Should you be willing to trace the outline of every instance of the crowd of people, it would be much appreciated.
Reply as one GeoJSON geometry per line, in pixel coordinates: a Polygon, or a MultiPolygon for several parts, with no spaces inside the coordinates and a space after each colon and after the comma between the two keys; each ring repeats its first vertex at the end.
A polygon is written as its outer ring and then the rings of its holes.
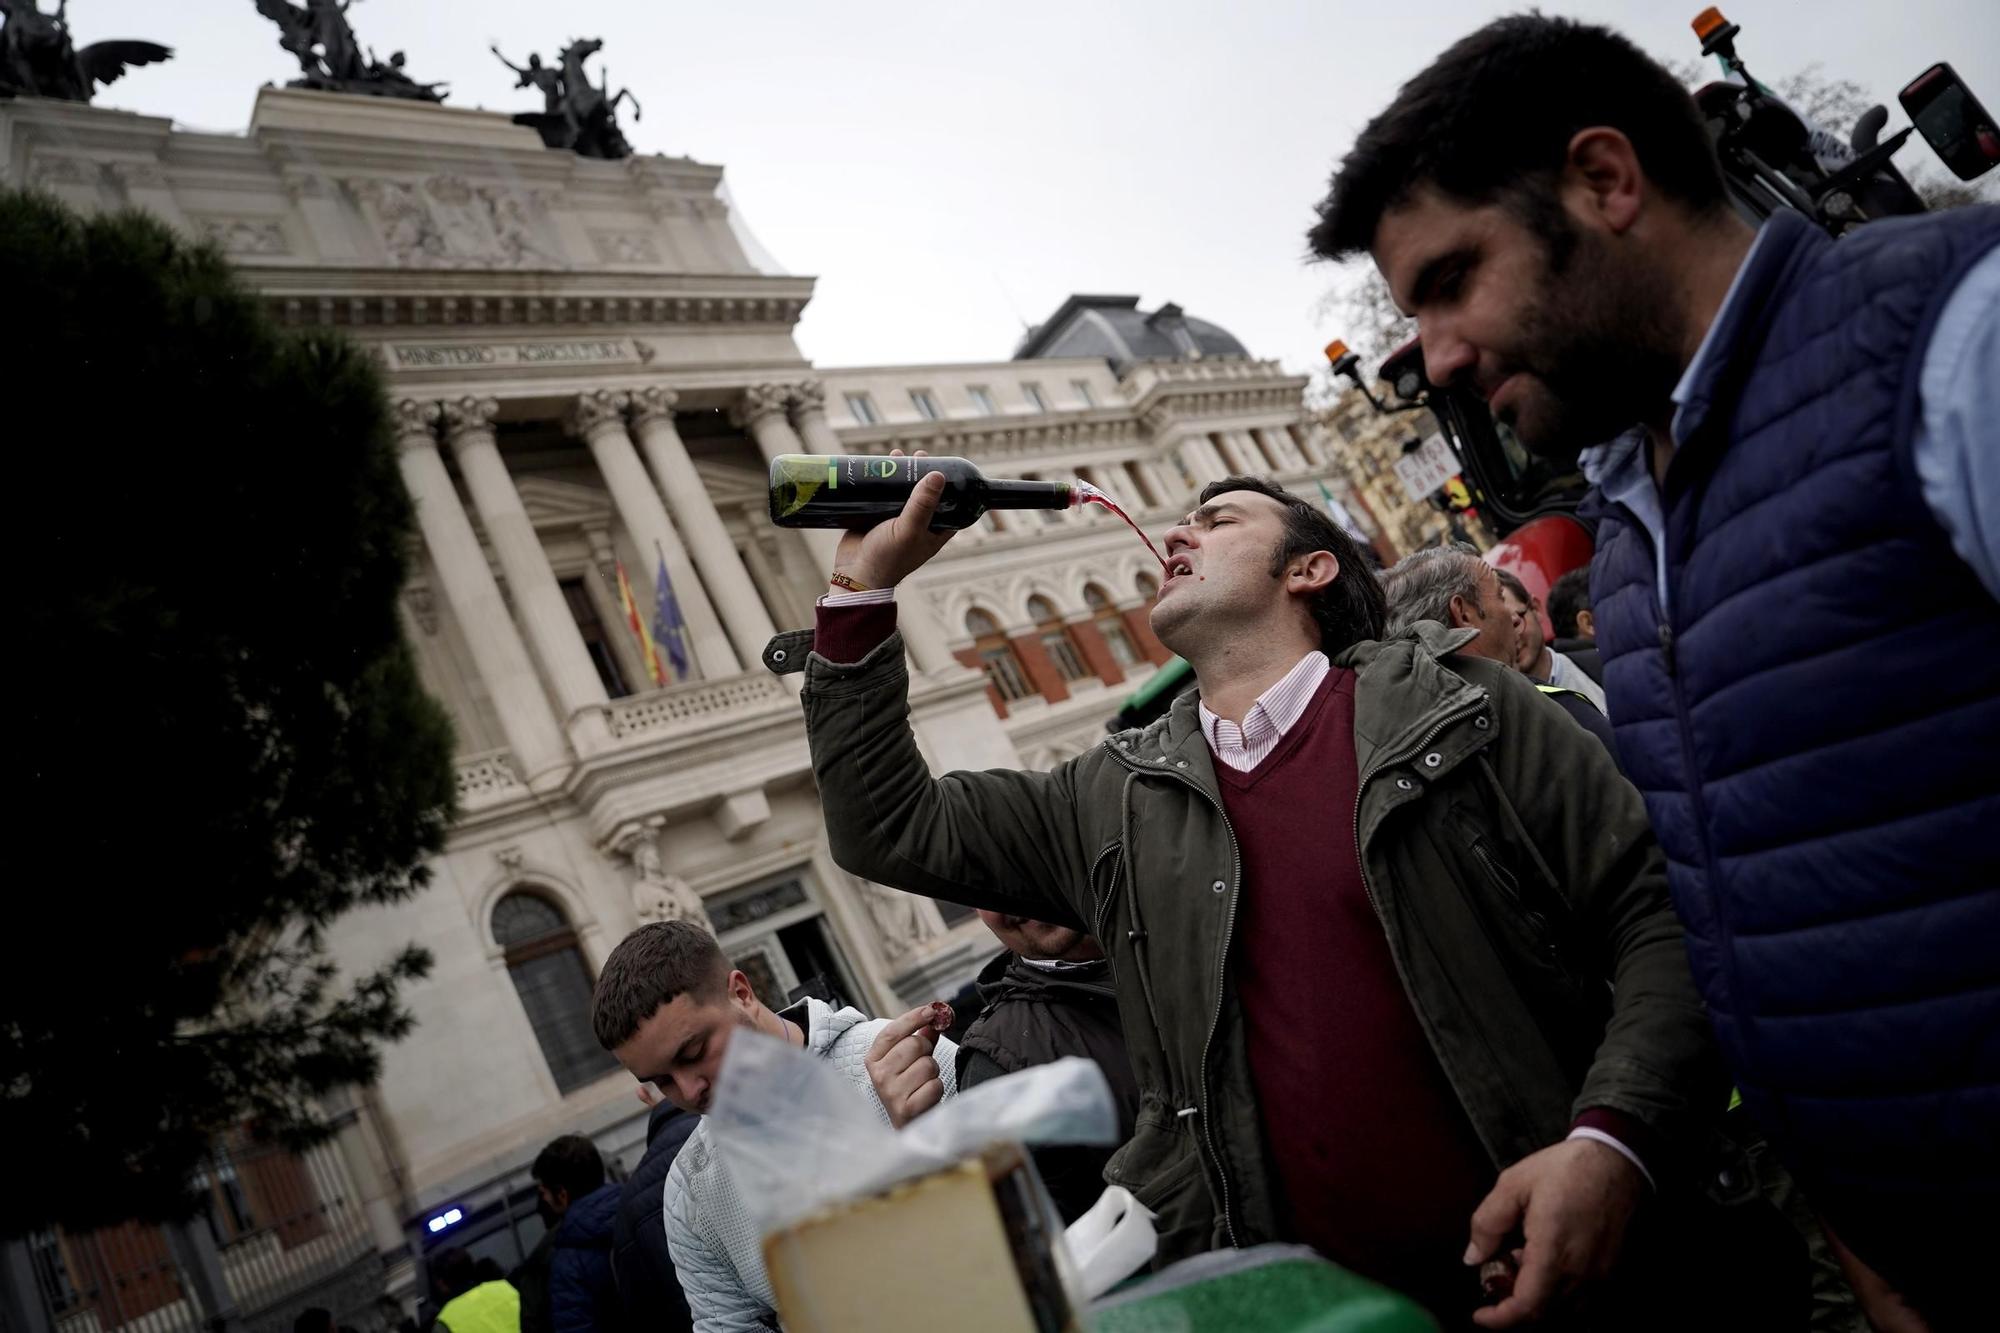
{"type": "MultiPolygon", "coordinates": [[[[1367,253],[1421,330],[1429,379],[1476,389],[1531,450],[1582,462],[1598,553],[1536,598],[1519,578],[1457,544],[1414,552],[1380,575],[1320,507],[1255,476],[1216,481],[1171,531],[1152,626],[1199,682],[1165,717],[1050,771],[931,773],[910,730],[894,589],[949,540],[928,527],[942,478],[925,477],[898,519],[842,537],[815,627],[775,639],[767,664],[806,675],[802,703],[833,856],[853,874],[977,909],[1006,949],[979,977],[988,1012],[954,1044],[924,1007],[884,1020],[814,1000],[773,1012],[698,926],[647,924],[612,951],[597,985],[596,1036],[663,1103],[656,1158],[615,1198],[577,1153],[536,1167],[557,1226],[543,1272],[517,1283],[520,1311],[572,1328],[661,1321],[676,1289],[703,1333],[777,1326],[755,1234],[701,1127],[732,1032],[753,1027],[831,1061],[893,1126],[974,1084],[1070,1053],[1098,1061],[1120,1102],[1122,1145],[1036,1154],[1065,1218],[1117,1183],[1156,1214],[1161,1264],[1220,1247],[1293,1240],[1423,1303],[1444,1326],[1648,1329],[1974,1328],[2000,1197],[2000,869],[1989,848],[2000,797],[1989,763],[2000,729],[2000,208],[1873,224],[1839,243],[1785,213],[1755,231],[1732,211],[1700,116],[1674,76],[1608,30],[1533,15],[1498,20],[1449,49],[1366,128],[1336,173],[1310,242],[1327,259],[1367,253]],[[1477,1280],[1497,1260],[1513,1271],[1510,1291],[1477,1280]]],[[[467,1273],[439,1320],[466,1333],[506,1302],[467,1273]]]]}

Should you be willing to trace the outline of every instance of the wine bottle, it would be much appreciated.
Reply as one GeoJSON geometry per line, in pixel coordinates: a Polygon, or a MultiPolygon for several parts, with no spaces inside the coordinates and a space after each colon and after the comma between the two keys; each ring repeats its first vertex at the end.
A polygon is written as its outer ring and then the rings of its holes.
{"type": "Polygon", "coordinates": [[[769,512],[773,522],[782,527],[863,529],[899,515],[919,479],[932,472],[944,473],[947,483],[930,527],[936,532],[968,528],[990,509],[1064,509],[1080,503],[1084,489],[1073,483],[988,478],[969,460],[951,457],[920,457],[780,455],[771,462],[769,512]]]}

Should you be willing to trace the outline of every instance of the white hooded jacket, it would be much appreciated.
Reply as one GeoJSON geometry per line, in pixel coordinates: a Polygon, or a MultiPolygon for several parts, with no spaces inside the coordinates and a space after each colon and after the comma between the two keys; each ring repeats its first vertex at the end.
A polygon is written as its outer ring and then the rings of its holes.
{"type": "MultiPolygon", "coordinates": [[[[669,1249],[694,1321],[695,1333],[759,1333],[778,1328],[773,1293],[762,1259],[761,1238],[711,1142],[705,1120],[690,1136],[675,1159],[664,1186],[665,1228],[669,1249]]],[[[807,999],[806,1049],[830,1061],[865,1096],[885,1124],[890,1120],[869,1079],[863,1060],[886,1019],[871,1019],[852,1007],[835,1010],[818,999],[807,999]]],[[[942,1037],[934,1050],[947,1098],[956,1095],[956,1046],[942,1037]]]]}

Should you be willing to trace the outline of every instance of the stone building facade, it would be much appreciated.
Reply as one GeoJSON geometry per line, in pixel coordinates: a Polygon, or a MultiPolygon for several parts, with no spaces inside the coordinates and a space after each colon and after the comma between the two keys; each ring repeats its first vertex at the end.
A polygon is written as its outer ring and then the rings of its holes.
{"type": "MultiPolygon", "coordinates": [[[[136,206],[224,249],[286,327],[336,327],[375,351],[392,387],[403,477],[416,501],[422,551],[402,608],[424,679],[457,723],[460,816],[423,895],[339,920],[329,938],[343,967],[364,970],[412,939],[434,953],[432,975],[406,990],[417,1028],[386,1052],[381,1081],[344,1108],[342,1204],[364,1218],[397,1293],[415,1291],[414,1256],[449,1238],[511,1265],[539,1233],[525,1166],[551,1137],[583,1131],[625,1167],[642,1151],[645,1111],[587,1026],[591,980],[612,946],[643,921],[701,919],[773,1003],[816,974],[862,1008],[891,1013],[961,985],[995,947],[972,914],[855,879],[829,858],[795,690],[759,665],[774,629],[810,624],[835,535],[778,529],[766,519],[767,461],[779,454],[917,450],[966,456],[998,475],[1088,478],[1156,534],[1189,508],[1202,483],[1231,472],[1273,473],[1310,496],[1323,484],[1360,515],[1326,429],[1303,410],[1304,381],[1171,307],[1143,314],[1131,298],[1075,297],[1007,362],[815,371],[792,340],[813,281],[763,269],[720,192],[722,169],[675,157],[594,162],[551,150],[504,114],[266,87],[242,136],[185,132],[158,118],[27,98],[0,106],[0,181],[40,186],[84,210],[136,206]],[[621,581],[650,623],[663,569],[685,621],[683,662],[656,683],[626,622],[621,581]]],[[[911,722],[933,767],[1050,766],[1095,744],[1125,695],[1169,657],[1146,623],[1159,566],[1124,524],[1093,510],[992,515],[959,538],[899,594],[912,672],[911,722]]]]}

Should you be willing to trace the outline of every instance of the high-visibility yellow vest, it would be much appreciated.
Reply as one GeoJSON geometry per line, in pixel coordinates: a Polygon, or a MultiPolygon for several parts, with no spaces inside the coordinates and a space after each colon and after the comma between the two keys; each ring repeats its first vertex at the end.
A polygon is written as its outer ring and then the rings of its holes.
{"type": "Polygon", "coordinates": [[[506,1280],[492,1280],[475,1287],[448,1302],[439,1313],[436,1322],[447,1327],[450,1333],[520,1333],[520,1299],[518,1291],[506,1280]]]}

